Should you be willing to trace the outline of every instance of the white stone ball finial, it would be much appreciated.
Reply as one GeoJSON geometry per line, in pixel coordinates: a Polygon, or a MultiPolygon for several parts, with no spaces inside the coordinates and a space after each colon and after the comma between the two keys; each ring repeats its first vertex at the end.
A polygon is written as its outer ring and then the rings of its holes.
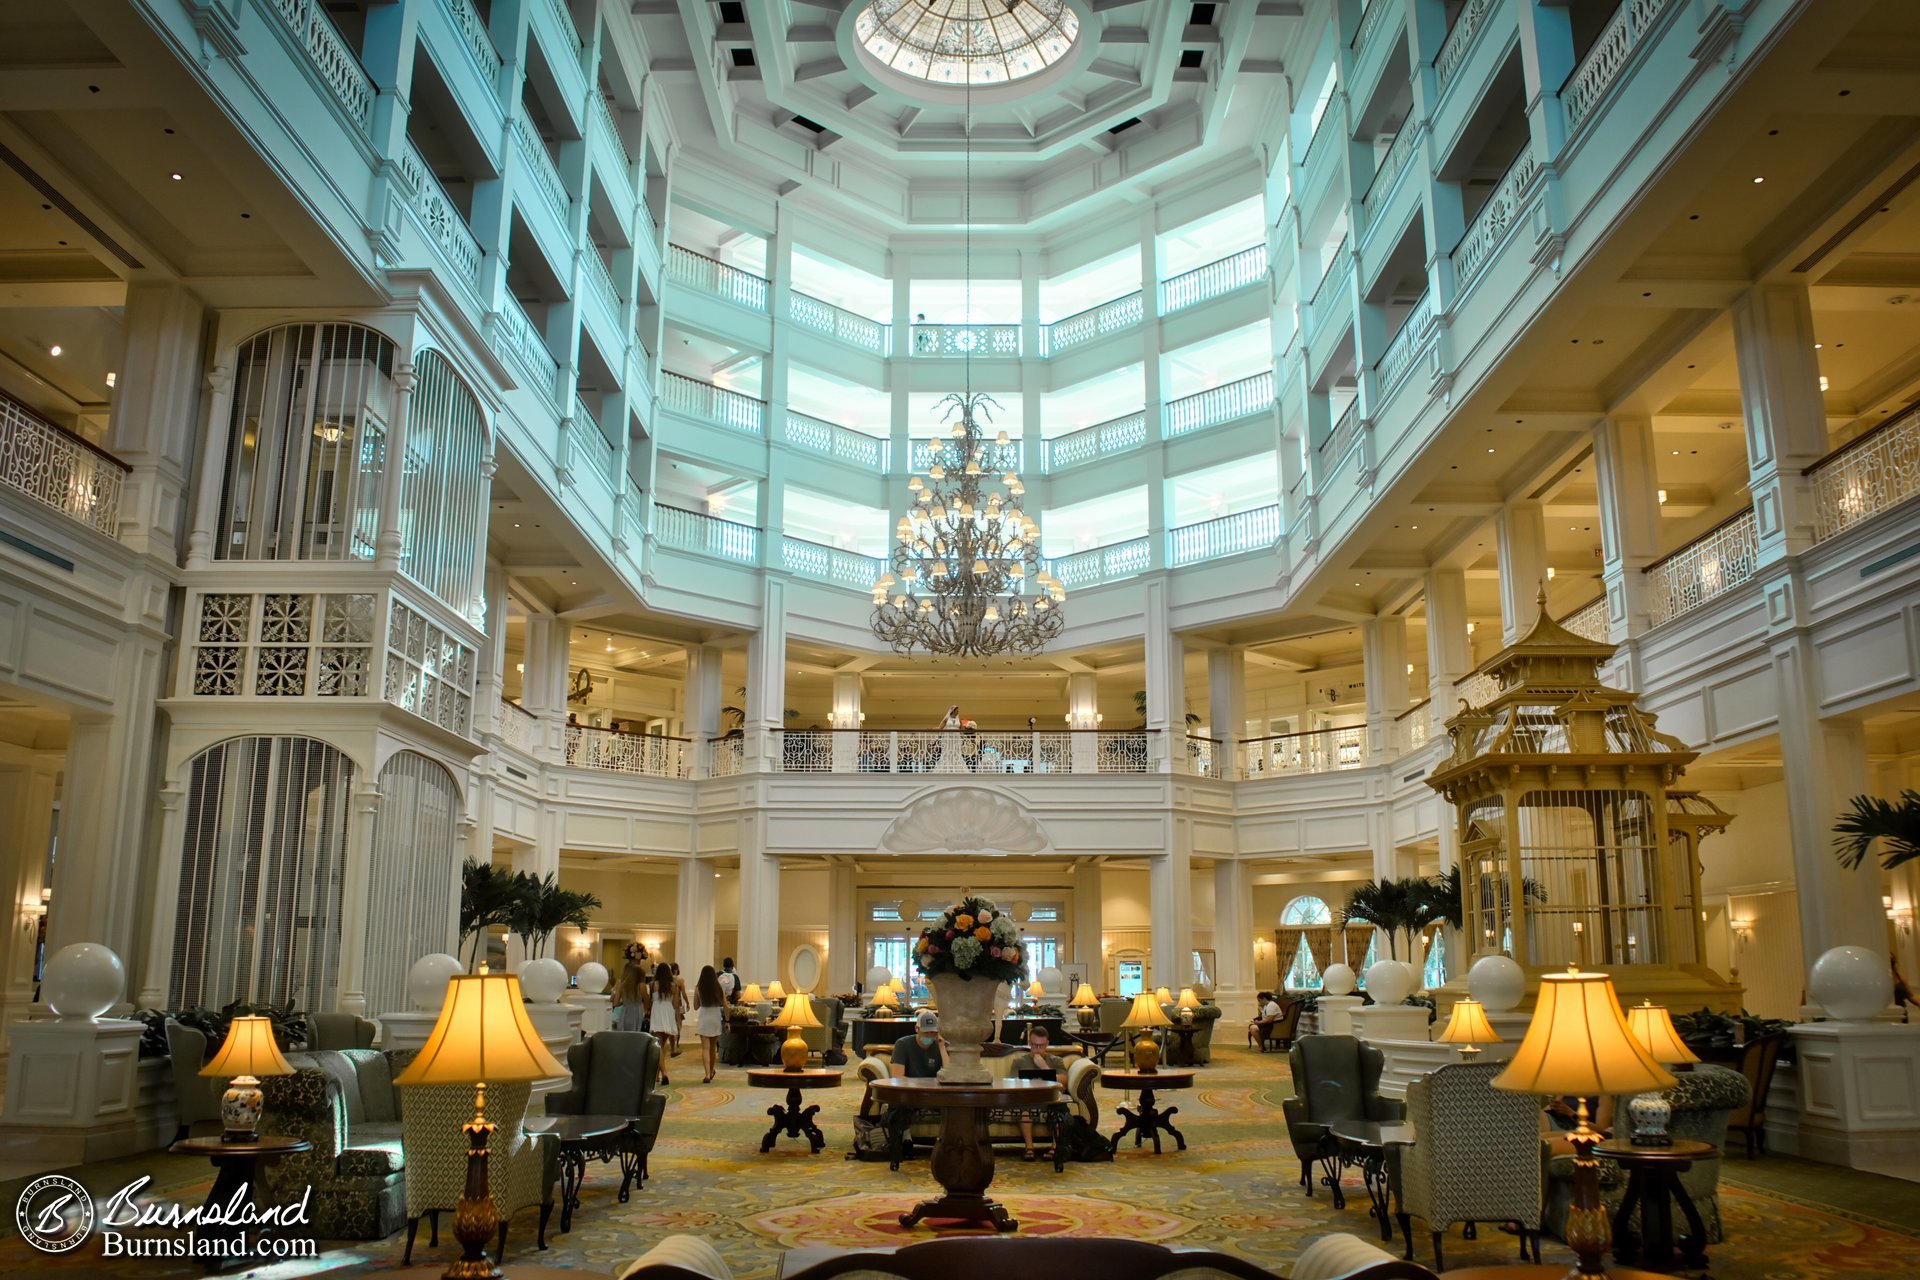
{"type": "Polygon", "coordinates": [[[581,994],[595,995],[602,994],[607,990],[610,974],[606,966],[597,961],[588,961],[581,964],[574,973],[574,980],[577,989],[581,994]]]}
{"type": "Polygon", "coordinates": [[[407,989],[410,1002],[415,1009],[428,1012],[437,1012],[443,1004],[447,985],[451,978],[463,972],[464,965],[457,957],[444,953],[431,953],[421,957],[410,968],[407,980],[407,989]]]}
{"type": "Polygon", "coordinates": [[[1468,973],[1467,982],[1470,995],[1481,1003],[1488,1014],[1511,1012],[1524,999],[1526,987],[1526,972],[1516,960],[1503,954],[1482,956],[1472,964],[1468,973]]]}
{"type": "Polygon", "coordinates": [[[1391,959],[1376,962],[1366,973],[1367,991],[1377,1004],[1385,1006],[1398,1005],[1414,992],[1418,983],[1418,976],[1409,964],[1391,959]]]}
{"type": "Polygon", "coordinates": [[[85,1022],[98,1018],[124,997],[126,976],[120,956],[105,945],[91,942],[70,944],[62,948],[45,962],[42,981],[42,1000],[63,1021],[85,1022]]]}
{"type": "Polygon", "coordinates": [[[1354,970],[1345,963],[1335,963],[1327,966],[1322,975],[1323,981],[1323,992],[1328,995],[1339,996],[1347,996],[1352,994],[1356,986],[1356,976],[1354,970]]]}
{"type": "Polygon", "coordinates": [[[544,956],[525,962],[519,973],[522,994],[531,1002],[544,1004],[558,1001],[567,988],[569,977],[563,964],[555,958],[544,956]]]}
{"type": "Polygon", "coordinates": [[[1885,956],[1865,947],[1847,945],[1833,948],[1822,954],[1812,966],[1808,981],[1808,995],[1836,1022],[1860,1023],[1869,1021],[1892,1003],[1893,989],[1891,969],[1885,956]]]}

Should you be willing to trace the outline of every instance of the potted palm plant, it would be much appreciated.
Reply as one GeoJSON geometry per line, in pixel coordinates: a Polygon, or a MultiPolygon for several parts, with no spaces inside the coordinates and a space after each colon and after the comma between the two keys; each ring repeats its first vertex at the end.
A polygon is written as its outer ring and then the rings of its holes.
{"type": "Polygon", "coordinates": [[[1834,825],[1836,855],[1844,866],[1854,870],[1862,865],[1877,840],[1883,842],[1880,867],[1885,870],[1892,870],[1920,856],[1920,792],[1906,788],[1896,802],[1870,795],[1857,795],[1851,802],[1851,807],[1834,825]]]}
{"type": "Polygon", "coordinates": [[[463,864],[461,901],[459,917],[459,936],[462,947],[470,936],[474,941],[470,970],[478,967],[488,931],[494,926],[510,926],[521,894],[514,873],[489,862],[481,862],[470,858],[463,864]]]}

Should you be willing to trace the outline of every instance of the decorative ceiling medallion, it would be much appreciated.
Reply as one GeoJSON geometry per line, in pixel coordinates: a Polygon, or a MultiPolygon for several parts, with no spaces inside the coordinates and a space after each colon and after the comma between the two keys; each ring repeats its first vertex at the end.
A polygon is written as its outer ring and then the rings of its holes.
{"type": "Polygon", "coordinates": [[[896,75],[936,84],[995,85],[1017,81],[1043,71],[1071,52],[1080,30],[1079,16],[1061,0],[872,0],[856,17],[855,36],[869,55],[896,75]]]}

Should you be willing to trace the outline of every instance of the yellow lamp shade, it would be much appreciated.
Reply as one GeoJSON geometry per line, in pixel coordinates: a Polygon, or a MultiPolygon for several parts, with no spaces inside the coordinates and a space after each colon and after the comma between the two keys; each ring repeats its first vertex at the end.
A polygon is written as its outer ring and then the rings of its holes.
{"type": "Polygon", "coordinates": [[[527,1081],[566,1075],[568,1070],[548,1050],[525,1012],[519,979],[513,974],[486,973],[457,975],[449,981],[440,1015],[423,1048],[393,1082],[397,1085],[527,1081]]]}
{"type": "Polygon", "coordinates": [[[1029,985],[1026,991],[1027,996],[1031,999],[1038,1000],[1044,996],[1044,991],[1041,982],[1036,978],[1029,985]]]}
{"type": "Polygon", "coordinates": [[[905,995],[907,991],[906,985],[902,979],[895,977],[890,980],[889,985],[892,991],[897,995],[905,995]]]}
{"type": "Polygon", "coordinates": [[[1436,1039],[1440,1042],[1451,1043],[1461,1046],[1461,1054],[1469,1056],[1479,1053],[1477,1045],[1501,1042],[1502,1038],[1493,1028],[1487,1018],[1484,1007],[1479,1001],[1469,998],[1462,998],[1453,1005],[1447,1026],[1436,1039]]]}
{"type": "Polygon", "coordinates": [[[1172,1025],[1155,994],[1143,992],[1136,996],[1127,1017],[1122,1025],[1126,1030],[1136,1030],[1172,1025]]]}
{"type": "Polygon", "coordinates": [[[1192,987],[1184,987],[1181,992],[1176,1006],[1182,1009],[1198,1009],[1201,1004],[1192,987]]]}
{"type": "Polygon", "coordinates": [[[876,1007],[891,1008],[898,1008],[898,1001],[890,985],[880,987],[874,995],[873,1003],[876,1007]]]}
{"type": "Polygon", "coordinates": [[[1629,1094],[1662,1089],[1675,1083],[1675,1077],[1656,1062],[1630,1031],[1608,974],[1573,972],[1542,975],[1535,1011],[1525,1037],[1506,1069],[1493,1081],[1495,1088],[1531,1094],[1588,1097],[1606,1094],[1629,1094]]]}
{"type": "Polygon", "coordinates": [[[779,981],[775,980],[768,985],[766,998],[775,1002],[780,1002],[787,999],[787,994],[779,981]]]}
{"type": "Polygon", "coordinates": [[[1069,1007],[1082,1008],[1088,1008],[1097,1006],[1097,998],[1090,984],[1082,981],[1069,1002],[1069,1007]]]}
{"type": "Polygon", "coordinates": [[[1163,1004],[1172,1002],[1173,998],[1168,987],[1161,986],[1153,993],[1156,1000],[1163,1004]]]}
{"type": "Polygon", "coordinates": [[[739,1002],[746,1004],[760,1004],[765,998],[760,987],[757,983],[748,983],[740,995],[739,1002]]]}
{"type": "Polygon", "coordinates": [[[1681,1041],[1667,1008],[1652,1005],[1649,999],[1627,1010],[1628,1026],[1633,1036],[1653,1060],[1662,1064],[1699,1062],[1698,1057],[1681,1041]]]}
{"type": "Polygon", "coordinates": [[[803,993],[795,993],[786,996],[783,1008],[772,1020],[771,1025],[783,1027],[817,1028],[822,1025],[813,1014],[810,997],[803,993]]]}
{"type": "Polygon", "coordinates": [[[263,1016],[241,1016],[233,1019],[227,1036],[213,1060],[201,1068],[199,1074],[203,1076],[225,1078],[291,1075],[294,1069],[281,1053],[273,1036],[271,1020],[263,1016]]]}

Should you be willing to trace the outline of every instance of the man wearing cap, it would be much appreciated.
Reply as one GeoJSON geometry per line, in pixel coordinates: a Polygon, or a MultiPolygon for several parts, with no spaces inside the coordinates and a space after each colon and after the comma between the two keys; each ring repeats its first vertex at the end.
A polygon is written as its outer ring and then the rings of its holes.
{"type": "MultiPolygon", "coordinates": [[[[890,1075],[897,1079],[933,1079],[946,1063],[946,1043],[939,1034],[937,1014],[931,1010],[922,1010],[915,1019],[915,1033],[896,1040],[891,1055],[890,1075]]],[[[908,1144],[909,1131],[918,1113],[916,1109],[908,1106],[893,1106],[888,1109],[883,1118],[892,1154],[891,1166],[897,1169],[908,1144]]]]}

